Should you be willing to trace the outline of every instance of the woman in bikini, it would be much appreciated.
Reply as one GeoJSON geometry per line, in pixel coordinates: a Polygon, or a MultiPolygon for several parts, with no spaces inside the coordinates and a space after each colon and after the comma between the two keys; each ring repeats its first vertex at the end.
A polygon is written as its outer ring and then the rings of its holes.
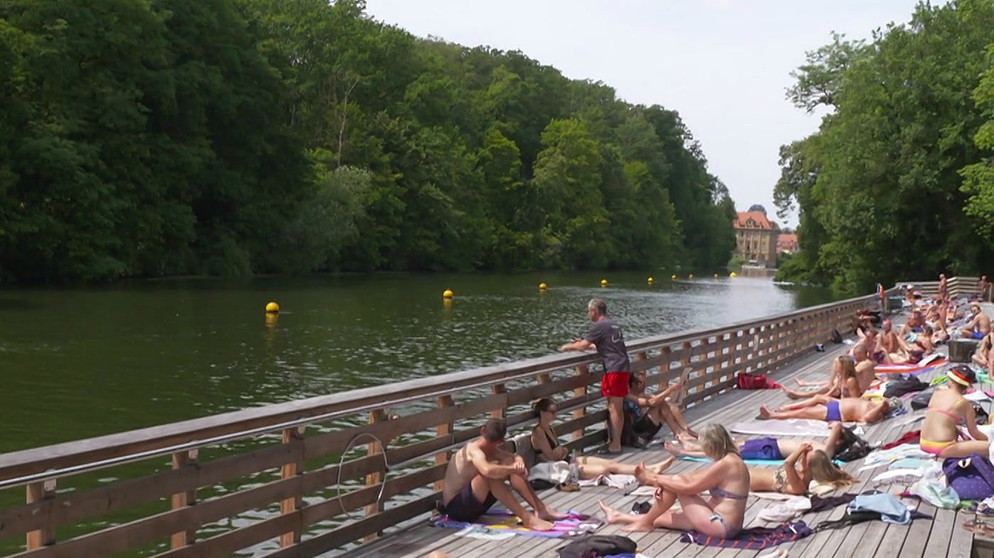
{"type": "Polygon", "coordinates": [[[920,446],[922,451],[944,458],[959,458],[974,454],[987,455],[990,443],[986,435],[977,428],[975,411],[970,401],[963,396],[969,387],[976,382],[976,374],[967,365],[958,365],[951,368],[946,374],[950,381],[945,389],[937,390],[931,398],[921,431],[920,446]],[[965,426],[973,440],[957,441],[960,433],[958,426],[965,426]]]}
{"type": "MultiPolygon", "coordinates": [[[[536,460],[541,462],[552,461],[569,461],[569,450],[561,444],[552,424],[559,409],[551,398],[541,398],[533,404],[533,410],[538,420],[538,424],[533,428],[530,438],[532,446],[536,454],[536,460]]],[[[601,475],[612,474],[621,474],[634,475],[636,465],[619,463],[615,461],[593,456],[577,456],[576,461],[581,479],[594,479],[601,475]]],[[[661,473],[671,465],[675,458],[671,457],[663,461],[649,466],[648,470],[656,474],[661,473]]]]}
{"type": "Polygon", "coordinates": [[[640,464],[634,473],[640,483],[657,487],[652,507],[646,514],[636,515],[619,512],[599,502],[609,524],[626,523],[625,531],[649,531],[657,527],[684,531],[695,530],[710,537],[734,538],[741,532],[750,482],[749,470],[739,455],[737,447],[723,426],[716,424],[709,424],[700,431],[699,442],[707,456],[715,462],[705,469],[686,474],[670,475],[652,475],[640,464]],[[699,494],[706,490],[711,495],[706,499],[699,494]],[[680,509],[671,509],[678,500],[680,504],[680,509]]]}
{"type": "MultiPolygon", "coordinates": [[[[825,442],[785,439],[764,438],[747,440],[737,443],[740,454],[744,460],[784,460],[784,466],[775,470],[761,467],[749,467],[750,477],[750,490],[756,492],[776,492],[793,495],[807,494],[811,479],[840,488],[854,483],[855,479],[832,462],[835,451],[843,440],[843,425],[837,422],[830,425],[831,432],[825,442]]],[[[705,457],[704,452],[692,442],[685,441],[678,445],[667,441],[665,448],[673,455],[682,456],[705,457]]]]}
{"type": "MultiPolygon", "coordinates": [[[[815,402],[820,402],[819,396],[832,398],[845,397],[861,397],[863,392],[858,381],[855,361],[849,355],[841,355],[833,360],[833,369],[828,379],[824,384],[824,388],[811,392],[794,391],[783,387],[785,394],[794,399],[805,398],[803,401],[793,404],[781,406],[779,410],[792,410],[809,406],[815,402]]],[[[802,381],[797,381],[800,385],[802,381]]]]}

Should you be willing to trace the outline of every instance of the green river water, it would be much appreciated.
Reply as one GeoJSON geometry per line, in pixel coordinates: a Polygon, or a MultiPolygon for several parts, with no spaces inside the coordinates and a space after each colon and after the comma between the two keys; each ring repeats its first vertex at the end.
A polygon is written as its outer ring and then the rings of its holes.
{"type": "Polygon", "coordinates": [[[658,277],[650,287],[644,273],[562,274],[327,276],[299,279],[274,278],[232,283],[213,280],[172,280],[129,283],[106,288],[2,290],[0,303],[0,371],[2,375],[0,453],[209,415],[216,413],[549,354],[566,339],[583,334],[587,326],[585,304],[593,295],[607,299],[610,314],[623,326],[628,341],[663,333],[727,324],[826,302],[832,297],[828,291],[777,286],[768,279],[735,278],[677,279],[658,277]],[[276,321],[266,321],[263,307],[272,299],[283,308],[276,321]],[[446,303],[440,293],[452,288],[456,298],[446,303]],[[542,281],[550,286],[544,293],[537,288],[542,281]],[[610,286],[600,287],[602,277],[610,286]]]}

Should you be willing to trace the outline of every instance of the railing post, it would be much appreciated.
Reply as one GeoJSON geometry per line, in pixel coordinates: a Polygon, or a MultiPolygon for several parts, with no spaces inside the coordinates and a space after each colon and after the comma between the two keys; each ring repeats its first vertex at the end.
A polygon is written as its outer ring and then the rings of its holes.
{"type": "MultiPolygon", "coordinates": [[[[506,418],[506,408],[491,410],[490,417],[494,419],[502,419],[506,418]]],[[[496,395],[503,394],[507,393],[507,389],[505,384],[494,384],[491,389],[492,394],[496,395]]]]}
{"type": "MultiPolygon", "coordinates": [[[[26,549],[30,551],[46,546],[54,544],[56,539],[55,527],[50,518],[46,526],[41,529],[26,533],[26,549]]],[[[44,481],[30,484],[26,486],[26,503],[31,504],[55,497],[57,482],[55,478],[44,481]]]]}
{"type": "MultiPolygon", "coordinates": [[[[580,365],[575,368],[576,374],[582,377],[586,377],[587,382],[583,385],[574,389],[574,398],[579,398],[584,397],[587,393],[587,387],[589,384],[589,369],[587,365],[580,365]]],[[[572,415],[574,419],[579,419],[586,415],[586,407],[585,405],[573,411],[572,415]]],[[[573,431],[570,438],[574,441],[581,439],[584,435],[585,428],[580,428],[573,431]]]]}
{"type": "MultiPolygon", "coordinates": [[[[385,472],[374,472],[366,475],[366,486],[375,486],[385,481],[385,472]]],[[[383,502],[378,501],[374,503],[367,505],[365,509],[365,516],[368,517],[383,512],[383,502]]],[[[377,455],[383,453],[384,449],[381,443],[376,440],[367,444],[367,456],[377,455]]],[[[373,424],[385,421],[388,417],[384,410],[375,410],[370,413],[370,423],[373,424]]],[[[368,542],[382,535],[382,531],[378,531],[377,533],[366,537],[364,541],[368,542]]]]}
{"type": "MultiPolygon", "coordinates": [[[[198,457],[198,450],[197,449],[172,453],[172,469],[177,470],[187,466],[196,466],[198,457]]],[[[172,505],[170,509],[175,510],[194,505],[197,500],[197,493],[196,488],[184,492],[176,493],[172,495],[171,501],[172,505]]],[[[171,549],[176,549],[181,548],[193,543],[196,537],[196,530],[183,531],[172,534],[170,538],[170,545],[171,549]]]]}
{"type": "MultiPolygon", "coordinates": [[[[436,426],[436,434],[438,438],[448,437],[452,432],[453,424],[450,420],[449,422],[436,426]]],[[[450,395],[445,395],[437,398],[437,403],[439,408],[447,408],[454,406],[454,401],[450,395]]],[[[448,463],[448,451],[436,454],[435,459],[436,464],[448,463]]],[[[434,483],[434,489],[439,492],[443,490],[443,481],[439,480],[434,483]]]]}
{"type": "MultiPolygon", "coordinates": [[[[292,461],[283,464],[281,471],[281,479],[289,479],[303,473],[303,460],[302,443],[304,436],[305,426],[284,429],[282,433],[282,443],[291,446],[292,461]]],[[[297,512],[301,508],[302,494],[297,494],[296,496],[282,500],[280,504],[281,514],[289,514],[297,512]]],[[[299,543],[301,539],[301,528],[297,527],[293,530],[280,535],[280,546],[284,548],[299,543]]]]}

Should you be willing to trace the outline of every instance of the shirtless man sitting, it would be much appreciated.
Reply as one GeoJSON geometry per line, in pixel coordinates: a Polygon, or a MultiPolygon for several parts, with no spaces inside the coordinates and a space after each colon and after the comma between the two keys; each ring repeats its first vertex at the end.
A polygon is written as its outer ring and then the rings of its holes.
{"type": "Polygon", "coordinates": [[[969,339],[981,340],[985,336],[990,333],[991,329],[990,318],[982,312],[980,305],[977,303],[970,304],[970,311],[972,314],[972,319],[965,327],[960,330],[961,337],[969,339]]]}
{"type": "Polygon", "coordinates": [[[480,428],[480,437],[458,450],[449,461],[443,483],[442,503],[445,513],[455,521],[472,522],[487,512],[493,504],[499,501],[520,518],[524,526],[533,530],[547,531],[554,527],[551,521],[568,517],[547,507],[538,497],[528,482],[528,471],[522,458],[501,449],[506,433],[506,426],[503,420],[491,419],[480,428]],[[531,513],[519,502],[505,482],[508,479],[511,485],[535,511],[531,513]]]}

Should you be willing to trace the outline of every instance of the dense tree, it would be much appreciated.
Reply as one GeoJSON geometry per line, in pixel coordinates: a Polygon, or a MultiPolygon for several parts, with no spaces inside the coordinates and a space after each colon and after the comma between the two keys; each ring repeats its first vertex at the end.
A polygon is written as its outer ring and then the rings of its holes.
{"type": "Polygon", "coordinates": [[[0,6],[0,224],[0,280],[63,282],[192,273],[229,275],[326,270],[465,270],[474,269],[719,267],[732,250],[732,201],[676,112],[659,107],[631,106],[605,84],[571,80],[522,54],[423,40],[366,16],[362,0],[141,0],[97,0],[75,4],[52,0],[9,0],[0,6]]]}
{"type": "Polygon", "coordinates": [[[977,242],[977,233],[989,231],[985,179],[991,146],[984,133],[985,88],[979,77],[991,64],[986,52],[994,35],[994,3],[989,0],[959,0],[940,7],[920,3],[908,25],[892,25],[874,34],[872,43],[846,43],[839,38],[810,57],[789,96],[806,111],[823,104],[829,110],[816,134],[781,150],[782,175],[774,193],[781,212],[796,202],[801,212],[799,234],[802,251],[791,263],[793,278],[830,282],[843,291],[865,291],[877,282],[890,283],[901,277],[929,277],[940,273],[977,273],[992,254],[990,242],[977,242]]]}

